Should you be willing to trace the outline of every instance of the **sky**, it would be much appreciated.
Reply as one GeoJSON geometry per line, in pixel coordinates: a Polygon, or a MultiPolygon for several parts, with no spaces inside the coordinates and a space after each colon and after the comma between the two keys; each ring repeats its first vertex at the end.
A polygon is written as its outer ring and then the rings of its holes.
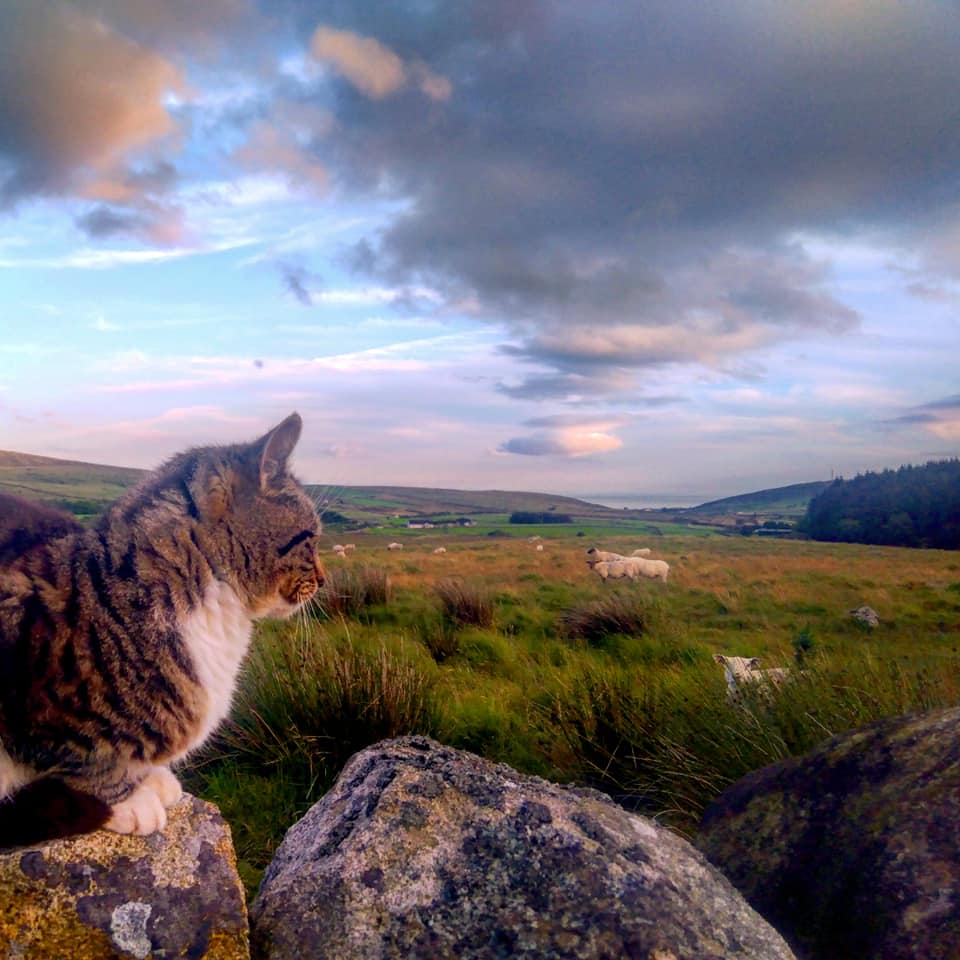
{"type": "Polygon", "coordinates": [[[960,7],[947,0],[723,0],[390,0],[0,0],[0,449],[147,468],[187,446],[252,439],[295,409],[305,418],[296,469],[307,482],[528,490],[584,496],[714,497],[960,455],[960,7]]]}

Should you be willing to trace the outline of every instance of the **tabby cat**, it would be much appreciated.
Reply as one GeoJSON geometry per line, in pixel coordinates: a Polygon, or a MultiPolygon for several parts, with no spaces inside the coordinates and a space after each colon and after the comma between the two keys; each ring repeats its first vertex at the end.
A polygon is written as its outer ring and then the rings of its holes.
{"type": "Polygon", "coordinates": [[[176,456],[122,497],[88,530],[64,515],[59,525],[46,507],[0,526],[0,847],[21,846],[104,827],[120,833],[149,834],[166,826],[166,808],[179,798],[182,789],[169,767],[205,741],[228,712],[238,670],[246,652],[255,619],[291,614],[314,595],[324,580],[316,548],[321,526],[312,502],[286,467],[303,425],[295,412],[254,443],[192,449],[176,456]]]}
{"type": "Polygon", "coordinates": [[[0,493],[0,566],[8,564],[17,559],[35,545],[65,536],[70,533],[81,532],[84,528],[73,516],[46,505],[26,500],[16,496],[0,493]]]}

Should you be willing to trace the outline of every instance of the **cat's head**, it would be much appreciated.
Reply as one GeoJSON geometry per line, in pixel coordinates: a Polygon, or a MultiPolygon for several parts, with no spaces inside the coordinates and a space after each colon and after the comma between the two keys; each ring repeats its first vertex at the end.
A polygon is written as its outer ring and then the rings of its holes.
{"type": "Polygon", "coordinates": [[[208,450],[198,461],[190,487],[204,530],[216,545],[221,559],[227,562],[252,617],[287,616],[313,597],[325,579],[317,551],[321,525],[314,504],[297,480],[288,471],[287,462],[299,438],[303,423],[295,412],[255,442],[208,450]]]}

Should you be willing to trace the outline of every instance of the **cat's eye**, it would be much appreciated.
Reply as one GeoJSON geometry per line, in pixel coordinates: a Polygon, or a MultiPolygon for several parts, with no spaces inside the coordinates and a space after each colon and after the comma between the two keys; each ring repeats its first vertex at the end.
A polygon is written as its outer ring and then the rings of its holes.
{"type": "Polygon", "coordinates": [[[283,557],[299,544],[315,535],[314,531],[310,530],[303,530],[292,538],[283,546],[278,549],[278,556],[283,557]]]}

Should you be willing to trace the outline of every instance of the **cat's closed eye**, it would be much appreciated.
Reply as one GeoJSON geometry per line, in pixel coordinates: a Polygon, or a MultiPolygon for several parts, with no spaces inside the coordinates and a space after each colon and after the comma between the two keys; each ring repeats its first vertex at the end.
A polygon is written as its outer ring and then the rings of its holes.
{"type": "Polygon", "coordinates": [[[314,531],[305,529],[298,533],[283,546],[278,548],[277,552],[279,557],[283,557],[299,544],[316,535],[314,531]]]}

